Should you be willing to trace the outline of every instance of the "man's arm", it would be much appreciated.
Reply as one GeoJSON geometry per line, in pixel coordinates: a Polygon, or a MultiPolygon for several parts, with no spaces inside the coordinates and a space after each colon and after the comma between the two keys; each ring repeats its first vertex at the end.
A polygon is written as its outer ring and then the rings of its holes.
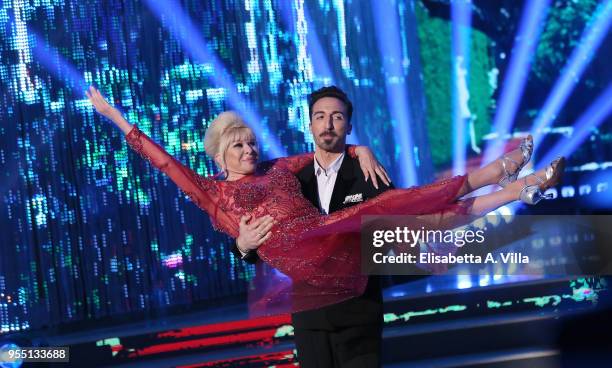
{"type": "Polygon", "coordinates": [[[257,262],[259,258],[256,252],[257,248],[266,241],[268,240],[271,235],[270,231],[275,222],[272,216],[268,215],[260,218],[255,219],[249,222],[252,216],[248,215],[241,218],[239,229],[239,236],[236,241],[232,246],[230,250],[236,257],[250,264],[253,264],[257,262]]]}
{"type": "Polygon", "coordinates": [[[249,264],[255,264],[259,259],[259,258],[255,250],[244,253],[239,249],[237,244],[234,242],[231,247],[230,250],[234,255],[236,258],[240,259],[249,264]]]}

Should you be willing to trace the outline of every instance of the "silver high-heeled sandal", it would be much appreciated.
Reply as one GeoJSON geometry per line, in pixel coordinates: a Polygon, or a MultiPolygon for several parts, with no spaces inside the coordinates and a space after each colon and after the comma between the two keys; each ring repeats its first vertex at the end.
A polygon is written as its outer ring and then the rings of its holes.
{"type": "Polygon", "coordinates": [[[559,183],[565,167],[565,157],[559,157],[548,165],[545,172],[546,178],[545,180],[533,173],[524,177],[525,181],[525,185],[524,186],[519,194],[519,199],[523,202],[530,205],[534,205],[543,199],[552,199],[553,195],[551,194],[544,194],[543,192],[559,183]],[[537,184],[528,185],[526,179],[531,176],[536,178],[538,182],[537,184]]]}
{"type": "Polygon", "coordinates": [[[505,154],[502,156],[501,161],[504,172],[504,176],[499,180],[498,184],[502,187],[506,187],[508,184],[517,180],[519,173],[522,169],[530,160],[532,155],[533,149],[533,139],[531,135],[530,135],[521,141],[519,148],[521,149],[523,160],[521,164],[516,161],[505,154]],[[509,173],[507,165],[512,162],[516,167],[516,169],[513,173],[509,173]]]}

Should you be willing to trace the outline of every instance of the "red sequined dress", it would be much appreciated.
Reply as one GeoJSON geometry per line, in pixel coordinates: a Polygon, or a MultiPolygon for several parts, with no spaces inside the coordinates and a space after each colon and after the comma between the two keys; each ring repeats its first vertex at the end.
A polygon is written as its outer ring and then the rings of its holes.
{"type": "MultiPolygon", "coordinates": [[[[215,228],[235,238],[239,235],[239,224],[241,216],[248,214],[258,217],[270,214],[276,221],[270,239],[258,248],[257,253],[262,260],[291,278],[292,283],[291,298],[293,312],[302,311],[336,303],[363,294],[367,281],[367,276],[361,274],[360,244],[361,215],[413,215],[429,214],[438,212],[464,214],[468,209],[464,202],[457,202],[456,197],[466,177],[459,176],[421,187],[388,190],[375,198],[328,215],[323,215],[302,195],[299,181],[294,175],[307,165],[313,164],[313,154],[309,153],[261,163],[255,174],[235,181],[221,181],[201,176],[182,164],[135,127],[125,136],[128,144],[153,165],[170,177],[195,204],[209,215],[215,228]]],[[[349,154],[354,157],[354,149],[349,149],[349,154]]]]}

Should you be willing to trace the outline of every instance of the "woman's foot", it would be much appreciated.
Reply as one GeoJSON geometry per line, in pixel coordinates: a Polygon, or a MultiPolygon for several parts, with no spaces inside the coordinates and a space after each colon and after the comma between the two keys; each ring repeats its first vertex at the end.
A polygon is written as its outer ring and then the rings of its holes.
{"type": "Polygon", "coordinates": [[[516,181],[519,173],[524,166],[530,161],[533,150],[533,139],[531,135],[529,135],[522,140],[519,146],[514,150],[505,154],[499,159],[499,166],[500,170],[498,184],[503,187],[505,187],[509,184],[516,181]]]}
{"type": "Polygon", "coordinates": [[[552,162],[545,168],[526,176],[520,180],[508,185],[507,189],[515,191],[517,199],[525,203],[533,205],[544,199],[552,199],[552,194],[545,195],[544,192],[548,189],[555,186],[561,182],[561,178],[563,174],[565,166],[565,157],[559,157],[552,162]]]}

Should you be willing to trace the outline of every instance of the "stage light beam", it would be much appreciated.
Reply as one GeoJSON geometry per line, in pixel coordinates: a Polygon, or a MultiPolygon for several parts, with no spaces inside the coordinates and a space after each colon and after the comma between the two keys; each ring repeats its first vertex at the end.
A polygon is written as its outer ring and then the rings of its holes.
{"type": "Polygon", "coordinates": [[[512,127],[529,73],[532,61],[550,4],[550,0],[528,0],[523,9],[518,32],[516,36],[511,58],[505,74],[502,90],[492,128],[492,132],[497,134],[497,138],[489,141],[485,150],[482,166],[501,155],[504,147],[505,139],[512,127]]]}
{"type": "Polygon", "coordinates": [[[195,24],[177,1],[173,0],[144,0],[147,5],[160,22],[173,36],[177,38],[181,45],[196,62],[212,64],[216,72],[212,75],[213,83],[227,92],[228,100],[231,106],[238,111],[249,124],[258,137],[264,148],[269,148],[272,157],[287,156],[285,149],[279,144],[274,135],[265,126],[260,123],[262,120],[258,113],[252,108],[251,104],[238,93],[236,85],[218,57],[209,51],[209,47],[207,43],[202,37],[195,24]]]}
{"type": "Polygon", "coordinates": [[[559,156],[570,156],[588,137],[591,132],[604,122],[610,122],[609,119],[612,113],[612,82],[607,87],[592,104],[578,119],[573,126],[573,134],[560,140],[553,148],[548,151],[538,163],[538,167],[543,167],[559,156]]]}
{"type": "Polygon", "coordinates": [[[468,103],[469,99],[469,79],[470,57],[471,17],[471,0],[451,0],[452,39],[451,48],[452,88],[451,95],[453,100],[452,104],[453,164],[453,173],[456,175],[464,174],[466,169],[466,122],[471,118],[471,114],[468,103]]]}
{"type": "Polygon", "coordinates": [[[46,41],[35,32],[29,30],[36,44],[32,51],[36,57],[36,61],[43,65],[55,78],[62,81],[74,91],[72,92],[82,97],[89,84],[84,78],[82,73],[77,70],[70,62],[63,58],[59,51],[46,43],[46,41]]]}
{"type": "Polygon", "coordinates": [[[412,121],[409,109],[409,101],[403,68],[401,63],[403,58],[401,53],[402,47],[399,31],[399,24],[398,15],[395,11],[395,2],[388,0],[381,1],[377,0],[372,0],[371,4],[376,28],[376,35],[385,75],[385,86],[390,115],[393,121],[395,136],[401,159],[399,160],[400,178],[399,186],[406,187],[415,185],[418,181],[415,163],[414,145],[410,129],[412,121]]]}
{"type": "Polygon", "coordinates": [[[577,46],[574,50],[556,82],[543,107],[533,124],[531,129],[531,133],[534,137],[535,149],[537,150],[542,139],[546,128],[547,128],[553,123],[564,104],[569,97],[598,48],[607,35],[612,21],[612,0],[606,0],[598,6],[591,20],[586,27],[577,46]]]}

